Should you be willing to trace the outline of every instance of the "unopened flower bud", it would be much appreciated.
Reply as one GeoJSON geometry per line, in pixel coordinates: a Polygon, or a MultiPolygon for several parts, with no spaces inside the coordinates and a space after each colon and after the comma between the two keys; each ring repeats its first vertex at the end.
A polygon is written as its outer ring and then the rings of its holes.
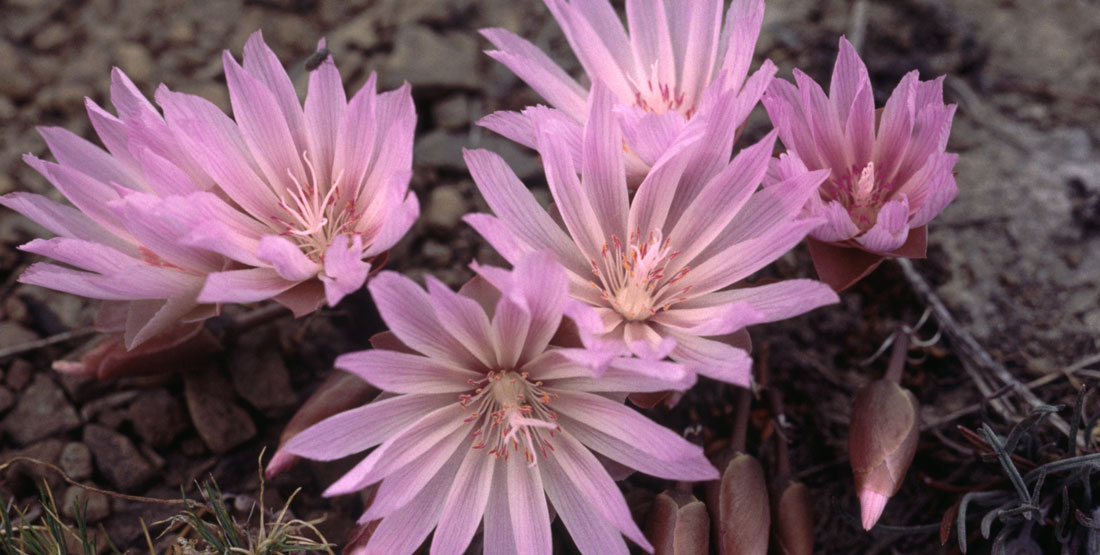
{"type": "Polygon", "coordinates": [[[763,468],[755,457],[740,452],[727,464],[713,494],[708,500],[711,505],[711,514],[717,528],[718,551],[720,555],[764,555],[767,551],[770,526],[769,498],[763,468]]]}
{"type": "Polygon", "coordinates": [[[647,537],[653,545],[655,555],[689,555],[709,552],[709,519],[706,506],[689,492],[674,490],[670,490],[657,495],[649,511],[646,528],[647,537]]]}
{"type": "Polygon", "coordinates": [[[812,555],[814,540],[814,527],[811,501],[808,488],[800,482],[789,481],[780,491],[777,498],[773,503],[773,516],[774,530],[777,552],[786,555],[812,555]]]}
{"type": "Polygon", "coordinates": [[[879,379],[858,390],[854,400],[849,435],[849,457],[861,506],[862,524],[866,530],[872,528],[881,515],[888,499],[898,491],[915,454],[919,430],[918,403],[914,395],[892,380],[879,379]]]}

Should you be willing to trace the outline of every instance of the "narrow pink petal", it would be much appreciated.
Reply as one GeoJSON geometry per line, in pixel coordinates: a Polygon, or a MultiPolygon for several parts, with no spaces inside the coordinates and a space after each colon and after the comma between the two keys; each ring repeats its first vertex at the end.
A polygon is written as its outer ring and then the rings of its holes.
{"type": "Polygon", "coordinates": [[[371,269],[371,265],[363,260],[363,250],[361,237],[355,234],[349,242],[348,235],[341,234],[335,237],[323,254],[324,272],[320,277],[325,286],[326,300],[330,306],[336,306],[343,297],[362,288],[371,269]]]}
{"type": "Polygon", "coordinates": [[[113,289],[105,288],[101,282],[93,281],[97,274],[74,270],[70,268],[42,262],[37,262],[28,267],[18,278],[19,282],[43,287],[84,297],[105,300],[125,301],[135,299],[132,295],[126,294],[113,289]]]}
{"type": "Polygon", "coordinates": [[[863,88],[870,89],[870,79],[865,65],[852,45],[843,35],[839,40],[839,50],[830,83],[829,98],[833,103],[839,118],[841,125],[846,125],[858,93],[863,88]]]}
{"type": "Polygon", "coordinates": [[[541,477],[537,466],[529,465],[515,453],[505,460],[508,494],[508,504],[511,517],[512,529],[520,553],[534,555],[549,555],[552,551],[552,544],[549,514],[541,477]]]}
{"type": "Polygon", "coordinates": [[[589,272],[589,266],[569,236],[555,223],[511,170],[500,156],[486,150],[465,150],[464,157],[468,168],[483,197],[497,216],[516,236],[523,243],[529,245],[531,250],[548,249],[553,251],[559,260],[575,273],[580,274],[589,272]]]}
{"type": "Polygon", "coordinates": [[[360,518],[361,523],[387,517],[406,505],[438,474],[447,474],[452,481],[455,471],[471,447],[472,440],[464,434],[456,433],[446,437],[420,456],[385,476],[378,488],[374,498],[367,510],[360,518]]]}
{"type": "Polygon", "coordinates": [[[372,72],[363,86],[352,98],[337,129],[333,166],[333,175],[342,175],[342,182],[346,184],[351,191],[357,191],[359,186],[363,181],[375,156],[377,136],[378,132],[376,114],[377,97],[376,88],[377,75],[372,72]]]}
{"type": "Polygon", "coordinates": [[[633,101],[633,89],[629,82],[627,74],[632,69],[625,65],[628,61],[622,54],[622,45],[614,42],[621,37],[607,37],[613,44],[607,44],[600,32],[604,29],[602,22],[598,30],[571,2],[563,0],[543,0],[561,27],[574,53],[589,76],[598,78],[606,83],[615,93],[622,103],[633,101]]]}
{"type": "Polygon", "coordinates": [[[62,237],[57,237],[49,239],[36,239],[18,248],[23,251],[49,257],[61,262],[83,269],[98,273],[107,273],[116,271],[120,269],[141,264],[140,260],[104,245],[91,241],[62,237]]]}
{"type": "Polygon", "coordinates": [[[41,174],[84,214],[109,231],[130,243],[136,242],[116,215],[106,206],[107,202],[119,198],[118,191],[109,185],[71,168],[39,159],[30,154],[25,154],[23,160],[41,174]]]}
{"type": "Polygon", "coordinates": [[[712,305],[707,307],[685,308],[678,305],[667,311],[661,313],[654,317],[654,321],[684,333],[699,336],[713,336],[733,333],[747,326],[756,324],[765,321],[765,315],[750,304],[745,302],[734,302],[712,305]]]}
{"type": "Polygon", "coordinates": [[[820,157],[808,119],[802,105],[802,95],[798,88],[783,79],[772,79],[762,101],[772,123],[779,132],[780,138],[789,151],[795,152],[808,168],[818,169],[826,166],[820,157]]]}
{"type": "Polygon", "coordinates": [[[855,239],[861,246],[872,252],[885,253],[901,247],[907,239],[909,227],[909,205],[906,197],[903,193],[900,198],[896,198],[885,203],[880,209],[877,215],[876,221],[872,228],[855,239]]]}
{"type": "Polygon", "coordinates": [[[478,120],[476,124],[491,130],[515,142],[531,148],[536,148],[536,140],[534,126],[526,116],[518,112],[500,110],[487,115],[478,120]]]}
{"type": "Polygon", "coordinates": [[[469,449],[453,478],[453,486],[443,505],[441,516],[433,537],[430,555],[444,555],[464,552],[472,539],[485,512],[488,503],[496,465],[496,461],[479,450],[469,449]]]}
{"type": "Polygon", "coordinates": [[[141,148],[135,153],[140,169],[144,174],[151,189],[159,196],[181,196],[202,190],[200,185],[195,182],[188,173],[167,159],[148,148],[141,148]]]}
{"type": "MultiPolygon", "coordinates": [[[[380,193],[378,188],[397,186],[403,191],[407,190],[408,180],[411,176],[411,166],[413,158],[413,139],[417,118],[410,85],[406,84],[397,89],[380,94],[375,101],[375,117],[377,138],[373,141],[374,149],[371,166],[362,184],[348,183],[359,194],[355,204],[357,213],[367,214],[373,211],[388,212],[391,208],[389,204],[382,204],[375,201],[391,198],[380,193]],[[395,180],[396,175],[404,176],[404,182],[395,180]],[[377,139],[384,136],[384,140],[377,139]]],[[[359,157],[363,153],[352,153],[359,157]]]]}
{"type": "Polygon", "coordinates": [[[199,289],[197,282],[192,290],[163,301],[157,300],[142,301],[131,303],[131,314],[134,314],[134,308],[144,303],[151,303],[154,309],[145,317],[139,319],[128,319],[124,333],[124,342],[127,349],[131,349],[167,330],[172,326],[179,324],[184,317],[198,306],[197,297],[199,289]]]}
{"type": "Polygon", "coordinates": [[[697,3],[675,2],[666,4],[669,17],[669,27],[676,56],[680,89],[684,95],[684,106],[695,106],[699,101],[707,84],[714,75],[723,18],[721,12],[724,3],[719,0],[709,0],[697,3]]]}
{"type": "MultiPolygon", "coordinates": [[[[308,183],[301,157],[287,119],[283,114],[274,92],[239,66],[227,50],[222,54],[229,93],[235,119],[240,127],[241,133],[268,182],[278,190],[283,188],[293,190],[302,185],[308,183]]],[[[301,111],[295,100],[295,110],[301,111]]]]}
{"type": "Polygon", "coordinates": [[[683,281],[685,287],[692,286],[691,296],[697,296],[726,287],[749,276],[786,253],[803,239],[810,230],[820,225],[821,220],[813,219],[805,219],[777,225],[772,229],[762,235],[732,245],[724,250],[713,255],[692,269],[683,281]]]}
{"type": "MultiPolygon", "coordinates": [[[[544,475],[544,485],[549,495],[552,481],[558,492],[564,493],[565,488],[584,492],[584,504],[591,506],[600,517],[646,551],[653,551],[651,546],[633,520],[622,494],[615,485],[610,476],[594,455],[566,430],[555,437],[554,445],[555,449],[554,456],[549,459],[547,464],[540,464],[540,470],[544,467],[553,475],[544,475]],[[560,469],[560,474],[553,471],[560,469]]],[[[575,509],[576,502],[568,503],[568,507],[560,507],[555,501],[555,505],[576,540],[577,534],[564,515],[570,509],[575,509]]]]}
{"type": "Polygon", "coordinates": [[[234,302],[255,302],[268,299],[294,286],[297,282],[284,279],[272,268],[255,268],[254,269],[236,270],[212,273],[207,278],[205,286],[199,296],[199,302],[225,303],[234,302]]]}
{"type": "Polygon", "coordinates": [[[839,299],[834,291],[825,284],[817,281],[802,279],[794,279],[760,286],[739,288],[718,292],[687,301],[676,306],[681,310],[699,306],[738,302],[747,303],[764,316],[763,322],[779,321],[799,315],[824,305],[837,303],[839,299]]]}
{"type": "Polygon", "coordinates": [[[524,342],[523,359],[529,359],[544,351],[560,326],[563,312],[568,301],[568,279],[563,268],[547,251],[528,255],[516,264],[512,274],[513,288],[501,291],[506,296],[513,299],[522,298],[520,302],[530,316],[531,323],[524,342]]]}
{"type": "Polygon", "coordinates": [[[432,358],[442,359],[462,365],[477,364],[476,358],[440,323],[428,294],[408,278],[393,272],[385,271],[374,277],[367,286],[370,291],[383,320],[402,342],[411,348],[432,358]]]}
{"type": "Polygon", "coordinates": [[[539,372],[538,377],[557,389],[597,393],[610,393],[626,391],[637,392],[656,392],[672,390],[687,390],[696,383],[695,374],[680,364],[667,361],[620,357],[612,360],[598,378],[592,377],[591,368],[574,364],[559,370],[554,368],[553,373],[539,372]]]}
{"type": "Polygon", "coordinates": [[[572,0],[569,5],[574,11],[572,13],[584,19],[601,41],[604,46],[620,67],[627,68],[631,66],[632,60],[632,53],[628,35],[619,16],[609,2],[598,0],[572,0]]]}
{"type": "Polygon", "coordinates": [[[303,253],[300,247],[285,237],[274,235],[266,235],[260,239],[256,253],[256,257],[261,261],[273,267],[280,277],[289,281],[301,281],[315,277],[322,267],[303,253]]]}
{"type": "Polygon", "coordinates": [[[133,168],[126,167],[110,154],[66,129],[58,127],[39,127],[38,130],[61,166],[68,166],[104,184],[116,183],[130,189],[140,191],[148,189],[133,168]]]}
{"type": "Polygon", "coordinates": [[[839,201],[833,200],[824,204],[821,210],[817,211],[815,215],[824,217],[825,221],[822,225],[811,232],[814,238],[824,242],[839,242],[853,238],[861,232],[859,228],[852,220],[848,210],[839,201]]]}
{"type": "MultiPolygon", "coordinates": [[[[531,327],[532,321],[530,309],[524,304],[520,304],[513,296],[501,295],[495,306],[491,327],[491,340],[496,362],[502,367],[509,368],[515,368],[524,355],[524,350],[533,351],[537,348],[534,344],[528,345],[527,337],[531,327]]],[[[544,344],[537,352],[541,352],[545,348],[544,344]]]]}
{"type": "Polygon", "coordinates": [[[813,139],[824,162],[831,168],[849,168],[852,164],[852,155],[844,138],[842,123],[837,112],[836,106],[832,103],[818,84],[808,76],[796,69],[793,74],[800,90],[802,101],[809,124],[813,139]]]}
{"type": "Polygon", "coordinates": [[[942,138],[949,133],[955,106],[924,106],[918,112],[915,119],[911,137],[903,159],[899,163],[898,169],[894,176],[895,183],[903,183],[907,181],[923,166],[929,162],[929,158],[935,153],[943,151],[942,138]]]}
{"type": "Polygon", "coordinates": [[[80,211],[71,207],[55,203],[40,195],[22,192],[15,192],[0,196],[0,204],[21,214],[59,236],[85,240],[106,245],[126,254],[137,255],[137,251],[133,244],[111,233],[80,211]]]}
{"type": "Polygon", "coordinates": [[[816,194],[818,188],[828,175],[828,169],[801,174],[781,183],[772,185],[754,194],[725,229],[697,259],[704,260],[713,256],[737,242],[757,237],[773,231],[778,227],[787,225],[799,216],[810,197],[816,194]]]}
{"type": "MultiPolygon", "coordinates": [[[[415,222],[420,212],[420,205],[415,193],[402,191],[406,196],[393,203],[380,230],[370,241],[369,246],[363,251],[362,258],[368,258],[376,256],[390,249],[405,235],[415,222]]],[[[407,183],[408,179],[402,176],[396,179],[403,179],[407,183]]]]}
{"type": "Polygon", "coordinates": [[[89,98],[85,98],[85,106],[90,120],[100,140],[115,159],[128,173],[138,174],[139,166],[130,151],[125,123],[102,108],[89,98]]]}
{"type": "Polygon", "coordinates": [[[532,252],[532,246],[522,241],[498,218],[490,214],[472,213],[463,216],[463,220],[482,236],[496,252],[509,262],[514,264],[526,254],[532,252]]]}
{"type": "Polygon", "coordinates": [[[752,358],[744,351],[721,342],[673,332],[677,340],[677,346],[672,355],[673,359],[688,365],[695,371],[704,376],[743,387],[750,387],[752,380],[752,358]]]}
{"type": "Polygon", "coordinates": [[[179,208],[175,214],[192,231],[180,240],[182,244],[207,249],[252,266],[267,266],[257,256],[261,238],[271,232],[268,228],[237,210],[215,194],[208,192],[199,192],[183,197],[175,197],[171,205],[179,208]]]}
{"type": "Polygon", "coordinates": [[[186,223],[174,217],[176,198],[172,197],[165,199],[152,194],[140,193],[132,193],[123,198],[109,202],[108,207],[114,212],[143,247],[166,262],[179,267],[201,272],[210,272],[220,270],[225,264],[224,258],[215,253],[179,244],[179,239],[187,232],[186,223]]]}
{"type": "Polygon", "coordinates": [[[589,94],[587,113],[584,129],[584,146],[582,152],[581,173],[583,177],[583,187],[587,191],[595,216],[602,226],[605,237],[625,231],[629,203],[622,151],[623,136],[613,109],[615,100],[611,92],[599,81],[595,81],[589,94]]]}
{"type": "Polygon", "coordinates": [[[916,69],[904,76],[887,101],[879,118],[878,129],[873,159],[876,167],[876,172],[882,172],[882,178],[888,182],[892,180],[904,155],[911,137],[916,112],[914,94],[918,79],[916,69]]]}
{"type": "Polygon", "coordinates": [[[381,390],[396,393],[422,394],[441,393],[456,393],[471,390],[470,381],[480,380],[484,375],[453,364],[414,354],[383,350],[369,350],[344,354],[337,358],[334,366],[355,374],[381,390]]]}
{"type": "Polygon", "coordinates": [[[529,85],[552,106],[562,110],[579,121],[583,121],[585,110],[585,97],[587,92],[578,83],[556,64],[544,53],[528,41],[507,30],[499,28],[480,29],[481,34],[500,50],[485,52],[490,56],[503,64],[514,72],[518,77],[529,85]]]}
{"type": "Polygon", "coordinates": [[[276,101],[282,115],[295,142],[297,153],[305,148],[302,109],[293,85],[287,73],[274,53],[263,40],[261,30],[251,34],[244,47],[243,56],[244,70],[261,83],[272,95],[276,101]]]}
{"type": "Polygon", "coordinates": [[[914,228],[925,225],[945,208],[957,195],[957,185],[952,169],[959,155],[953,154],[941,154],[939,162],[930,162],[930,166],[936,168],[929,171],[926,187],[927,191],[919,207],[909,222],[909,227],[914,228]]]}
{"type": "Polygon", "coordinates": [[[739,88],[749,68],[762,25],[764,13],[764,0],[733,0],[727,12],[719,43],[720,71],[731,76],[734,80],[728,85],[735,90],[739,88]]]}
{"type": "Polygon", "coordinates": [[[497,367],[492,339],[491,323],[481,306],[475,301],[457,293],[432,276],[425,276],[432,306],[441,325],[483,364],[490,368],[497,367]]]}
{"type": "Polygon", "coordinates": [[[483,555],[514,555],[519,547],[512,529],[509,500],[507,488],[507,477],[504,471],[493,472],[489,502],[485,508],[483,542],[484,546],[483,555]]]}
{"type": "Polygon", "coordinates": [[[439,472],[422,489],[419,494],[403,507],[382,520],[371,536],[367,545],[363,550],[348,555],[362,555],[412,553],[421,545],[438,522],[453,479],[453,472],[439,472]]]}
{"type": "Polygon", "coordinates": [[[852,150],[853,163],[857,167],[864,167],[872,160],[875,140],[875,107],[872,87],[868,80],[857,91],[847,116],[845,134],[852,150]]]}
{"type": "Polygon", "coordinates": [[[455,396],[451,393],[435,395],[401,395],[380,400],[331,416],[304,430],[289,440],[283,448],[287,452],[317,460],[327,461],[339,459],[352,454],[364,451],[385,441],[413,424],[427,413],[454,402],[455,396]]]}
{"type": "Polygon", "coordinates": [[[631,204],[627,227],[631,232],[639,231],[643,234],[664,230],[667,214],[676,194],[681,176],[691,158],[682,154],[676,149],[670,149],[654,166],[638,188],[631,204]]]}
{"type": "Polygon", "coordinates": [[[318,67],[310,72],[309,85],[304,108],[305,139],[309,150],[315,183],[330,183],[335,176],[333,169],[337,137],[347,106],[347,101],[339,73],[330,55],[318,67]]]}
{"type": "Polygon", "coordinates": [[[122,70],[116,67],[111,70],[111,82],[110,91],[111,101],[122,120],[142,114],[160,117],[158,112],[152,104],[140,91],[122,70]]]}
{"type": "Polygon", "coordinates": [[[619,105],[615,108],[623,123],[623,134],[627,144],[631,150],[635,154],[648,166],[654,165],[669,148],[683,130],[687,123],[683,115],[675,110],[659,114],[646,111],[640,107],[619,105]]]}

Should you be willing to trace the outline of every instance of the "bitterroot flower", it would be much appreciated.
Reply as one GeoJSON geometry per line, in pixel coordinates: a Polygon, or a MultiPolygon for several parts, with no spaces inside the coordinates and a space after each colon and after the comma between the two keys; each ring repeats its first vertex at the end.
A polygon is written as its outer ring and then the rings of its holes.
{"type": "Polygon", "coordinates": [[[750,356],[722,339],[748,325],[788,318],[838,300],[826,285],[810,280],[788,280],[757,287],[725,289],[770,263],[798,243],[820,220],[798,218],[802,207],[827,173],[805,172],[780,185],[758,192],[776,138],[774,133],[703,175],[687,176],[684,168],[698,151],[714,147],[695,136],[682,135],[658,161],[630,199],[621,151],[622,136],[609,90],[597,83],[590,96],[579,174],[568,149],[558,113],[541,107],[526,112],[535,124],[548,182],[565,230],[544,210],[498,155],[485,151],[467,151],[465,159],[477,186],[496,215],[472,214],[465,218],[506,259],[515,264],[528,252],[549,249],[569,272],[571,296],[595,308],[599,318],[580,323],[599,349],[651,359],[671,358],[708,377],[746,386],[750,383],[750,356]]]}
{"type": "Polygon", "coordinates": [[[426,292],[407,278],[392,272],[379,273],[368,286],[382,317],[400,343],[399,350],[371,350],[339,356],[335,366],[352,372],[385,392],[377,401],[326,419],[291,439],[283,449],[308,458],[328,460],[375,448],[363,461],[327,489],[326,495],[345,494],[380,482],[375,497],[360,522],[381,520],[362,552],[396,554],[412,553],[435,528],[431,553],[462,553],[483,521],[485,553],[551,553],[549,502],[584,553],[626,553],[622,534],[649,552],[653,549],[632,519],[622,495],[594,452],[628,467],[666,479],[689,480],[713,479],[718,476],[699,448],[622,404],[626,392],[688,388],[692,376],[674,363],[619,359],[610,361],[599,380],[577,351],[549,345],[570,309],[567,275],[548,254],[536,253],[517,262],[515,271],[475,266],[480,276],[456,293],[430,277],[426,292]],[[646,366],[645,377],[639,377],[637,366],[646,366]]]}
{"type": "Polygon", "coordinates": [[[824,216],[827,221],[811,233],[810,250],[820,277],[838,290],[848,287],[874,269],[886,257],[924,257],[927,225],[955,196],[957,191],[953,170],[958,155],[945,152],[955,105],[943,104],[943,78],[921,82],[916,71],[906,74],[877,116],[868,70],[850,43],[842,37],[828,96],[811,78],[795,69],[796,86],[780,79],[773,80],[762,100],[787,150],[774,166],[768,182],[780,181],[807,169],[829,169],[830,176],[807,206],[808,213],[824,216]]]}
{"type": "Polygon", "coordinates": [[[374,76],[348,101],[331,56],[310,73],[304,109],[287,74],[258,31],[245,43],[243,67],[226,51],[223,60],[236,123],[203,99],[162,89],[156,92],[170,129],[229,199],[210,194],[190,195],[182,204],[192,230],[183,242],[219,252],[235,262],[231,268],[210,275],[198,299],[204,302],[251,302],[273,298],[301,314],[317,309],[326,299],[330,307],[363,285],[372,268],[371,259],[383,254],[406,232],[419,212],[416,196],[408,193],[416,116],[408,85],[391,92],[376,94],[374,76]]]}
{"type": "MultiPolygon", "coordinates": [[[[704,102],[705,95],[740,94],[744,115],[755,105],[777,69],[769,60],[750,78],[746,79],[763,18],[764,0],[733,0],[723,19],[721,0],[629,0],[625,3],[629,34],[607,0],[544,0],[592,82],[602,81],[611,91],[624,116],[624,129],[629,147],[625,166],[633,184],[640,180],[674,138],[696,114],[706,112],[711,103],[704,102]]],[[[535,89],[551,106],[564,112],[578,124],[571,129],[579,136],[580,125],[585,123],[587,98],[590,93],[535,46],[505,29],[491,28],[481,32],[498,49],[487,52],[535,89]]],[[[485,117],[478,123],[530,148],[537,148],[533,122],[519,112],[500,111],[485,117]]],[[[715,135],[725,134],[731,146],[734,132],[744,116],[736,116],[724,121],[712,121],[715,135]]]]}
{"type": "Polygon", "coordinates": [[[121,332],[125,349],[131,349],[161,334],[186,335],[195,331],[191,326],[181,327],[181,322],[197,322],[214,315],[217,307],[197,301],[207,275],[222,269],[228,261],[217,253],[178,243],[188,230],[175,216],[179,195],[198,194],[214,185],[200,168],[199,161],[180,146],[157,111],[119,69],[112,72],[111,99],[118,112],[118,117],[86,99],[88,114],[107,151],[62,128],[46,127],[38,128],[58,163],[48,162],[27,153],[23,159],[54,185],[75,207],[60,205],[40,195],[16,191],[0,198],[0,204],[19,212],[58,236],[51,239],[35,239],[20,249],[49,257],[67,266],[44,262],[33,263],[20,277],[19,281],[104,301],[96,324],[102,331],[121,332]]]}

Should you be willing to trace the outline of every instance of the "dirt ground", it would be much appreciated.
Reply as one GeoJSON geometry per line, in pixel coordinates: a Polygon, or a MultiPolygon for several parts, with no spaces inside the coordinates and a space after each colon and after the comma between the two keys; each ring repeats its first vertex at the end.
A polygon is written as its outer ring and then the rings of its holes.
{"type": "MultiPolygon", "coordinates": [[[[925,79],[946,74],[946,100],[960,104],[948,150],[958,152],[959,197],[931,224],[929,258],[913,264],[967,333],[1044,403],[1072,405],[1077,388],[1100,374],[1100,362],[1073,364],[1100,352],[1100,45],[1100,3],[1089,0],[770,0],[756,58],[776,61],[784,78],[794,66],[827,83],[841,33],[859,43],[881,105],[904,73],[917,68],[925,79]]],[[[480,50],[489,47],[475,29],[499,25],[529,38],[569,69],[579,69],[557,27],[537,0],[270,0],[199,2],[176,0],[7,0],[0,8],[0,193],[26,189],[61,199],[20,157],[25,153],[49,156],[34,126],[58,125],[95,140],[83,106],[85,95],[106,106],[110,67],[120,67],[149,95],[159,82],[229,107],[219,53],[226,48],[238,56],[248,34],[259,28],[303,90],[306,58],[324,36],[350,91],[377,70],[384,90],[410,81],[419,116],[412,187],[422,203],[422,218],[390,255],[389,267],[416,276],[429,273],[456,287],[469,277],[468,262],[500,260],[459,218],[465,212],[486,210],[461,160],[463,146],[498,150],[538,194],[548,197],[535,155],[471,124],[482,114],[538,103],[538,96],[480,50]]],[[[179,498],[179,488],[212,474],[225,492],[245,500],[259,493],[256,461],[262,448],[273,449],[285,420],[327,374],[335,355],[358,348],[381,326],[364,291],[302,321],[280,320],[250,332],[214,363],[186,374],[96,383],[52,373],[50,361],[77,354],[89,335],[0,359],[0,461],[21,453],[59,464],[82,482],[150,497],[179,498]]],[[[846,456],[849,407],[853,392],[882,370],[884,359],[861,365],[900,323],[915,323],[927,307],[896,264],[887,263],[831,306],[799,318],[751,330],[769,382],[784,393],[794,473],[813,492],[817,553],[957,553],[954,536],[941,548],[938,525],[962,494],[1000,476],[996,462],[984,462],[956,426],[977,429],[983,421],[1005,435],[1014,423],[981,401],[976,372],[993,391],[1003,387],[948,339],[916,351],[903,380],[922,403],[923,438],[904,486],[887,508],[881,523],[916,530],[863,532],[846,456]]],[[[14,282],[33,258],[14,248],[44,232],[6,209],[0,215],[0,351],[91,325],[93,303],[14,282]]],[[[276,505],[303,486],[291,509],[301,518],[328,517],[320,528],[330,540],[342,543],[363,508],[356,496],[324,500],[319,494],[349,462],[303,463],[268,484],[265,504],[276,505]]],[[[650,416],[675,429],[690,432],[714,452],[729,435],[734,391],[718,385],[695,388],[675,409],[653,409],[650,416]]],[[[175,509],[125,500],[92,497],[97,525],[121,547],[143,546],[138,516],[152,523],[175,509]]],[[[25,505],[34,499],[34,479],[45,477],[59,497],[79,493],[48,470],[25,467],[10,469],[0,487],[0,497],[25,505]]],[[[776,438],[760,402],[748,446],[771,468],[776,438]]],[[[633,508],[641,515],[654,494],[671,484],[633,476],[622,484],[633,508]]],[[[765,276],[812,277],[809,256],[801,246],[765,271],[765,276]]],[[[762,111],[752,119],[744,141],[769,129],[762,111]]],[[[972,554],[990,550],[971,521],[972,554]]],[[[1049,535],[1037,534],[1046,554],[1058,551],[1049,535]]],[[[1009,393],[1004,400],[1024,415],[1022,399],[1009,393]]],[[[560,553],[573,552],[559,523],[560,553]]],[[[1095,398],[1086,405],[1086,417],[1100,412],[1095,398]]],[[[921,330],[922,338],[937,332],[934,322],[921,330]]],[[[1065,442],[1052,432],[1039,438],[1065,442]]]]}

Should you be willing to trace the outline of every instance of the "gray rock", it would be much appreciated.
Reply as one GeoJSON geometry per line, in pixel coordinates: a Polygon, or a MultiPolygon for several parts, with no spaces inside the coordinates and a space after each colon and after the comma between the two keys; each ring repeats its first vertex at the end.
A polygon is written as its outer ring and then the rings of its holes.
{"type": "Polygon", "coordinates": [[[5,412],[13,406],[14,402],[14,395],[10,389],[0,386],[0,412],[5,412]]]}
{"type": "Polygon", "coordinates": [[[64,516],[73,519],[77,518],[77,510],[78,506],[87,523],[93,523],[103,519],[110,515],[110,504],[107,496],[97,492],[90,491],[75,485],[68,488],[63,497],[61,510],[64,516]]]}
{"type": "Polygon", "coordinates": [[[465,171],[466,167],[462,155],[462,150],[466,145],[466,136],[462,134],[449,133],[441,129],[436,129],[425,135],[417,141],[414,150],[415,163],[419,165],[460,172],[465,171]]]}
{"type": "Polygon", "coordinates": [[[375,28],[376,19],[372,13],[364,13],[342,24],[327,36],[327,42],[328,48],[335,53],[337,64],[341,61],[340,55],[350,47],[354,47],[363,50],[369,50],[379,45],[380,41],[378,34],[375,28]]]}
{"type": "Polygon", "coordinates": [[[434,188],[431,192],[424,218],[428,224],[445,229],[451,229],[458,225],[462,217],[467,211],[466,202],[458,188],[452,185],[445,185],[434,188]]]}
{"type": "Polygon", "coordinates": [[[145,442],[154,447],[166,447],[188,426],[187,417],[182,405],[167,389],[159,388],[143,392],[130,406],[128,416],[134,428],[135,433],[145,442]]]}
{"type": "Polygon", "coordinates": [[[67,475],[75,480],[84,480],[91,476],[93,470],[91,452],[86,445],[78,442],[72,442],[65,445],[60,454],[59,461],[59,466],[64,470],[67,475]]]}
{"type": "MultiPolygon", "coordinates": [[[[48,467],[24,461],[11,463],[4,475],[7,486],[17,490],[27,488],[33,490],[44,481],[56,492],[63,486],[64,482],[58,473],[48,467]]],[[[64,441],[57,439],[47,439],[1,457],[0,462],[5,462],[16,457],[24,457],[51,464],[57,465],[64,445],[64,441]]]]}
{"type": "Polygon", "coordinates": [[[119,68],[123,70],[135,83],[149,83],[154,78],[155,64],[145,47],[139,44],[127,42],[117,45],[114,49],[114,58],[119,68]]]}
{"type": "Polygon", "coordinates": [[[267,330],[259,330],[243,336],[230,358],[229,366],[234,386],[238,394],[255,408],[266,413],[275,413],[298,406],[298,398],[290,383],[290,375],[282,356],[277,347],[277,338],[267,330]]]}
{"type": "Polygon", "coordinates": [[[25,445],[54,434],[71,430],[80,426],[81,420],[59,386],[47,374],[38,374],[32,383],[20,396],[14,409],[3,418],[2,425],[3,429],[17,444],[25,445]]]}
{"type": "Polygon", "coordinates": [[[48,52],[66,43],[72,37],[72,30],[59,23],[53,23],[45,27],[36,33],[32,41],[32,45],[39,51],[48,52]]]}
{"type": "Polygon", "coordinates": [[[125,436],[98,424],[89,424],[84,429],[83,441],[93,455],[96,466],[102,475],[117,489],[127,492],[135,491],[155,475],[155,468],[147,462],[130,440],[125,436]]]}
{"type": "Polygon", "coordinates": [[[9,321],[0,322],[0,349],[5,349],[21,345],[39,339],[39,335],[17,323],[9,321]]]}
{"type": "Polygon", "coordinates": [[[436,125],[442,128],[452,130],[463,128],[469,124],[471,116],[470,109],[471,104],[468,98],[464,95],[454,95],[433,105],[432,112],[434,121],[436,125]]]}
{"type": "Polygon", "coordinates": [[[481,80],[477,71],[479,61],[477,40],[469,34],[457,32],[442,34],[420,25],[411,25],[399,29],[394,40],[394,50],[386,61],[385,69],[380,73],[382,88],[392,88],[398,86],[404,81],[408,81],[415,89],[422,88],[432,89],[457,88],[473,90],[480,86],[481,80]]]}
{"type": "Polygon", "coordinates": [[[210,450],[216,453],[223,453],[243,443],[256,435],[256,428],[251,418],[246,411],[236,404],[231,383],[215,366],[187,373],[185,377],[185,397],[191,420],[203,441],[210,450]]]}
{"type": "Polygon", "coordinates": [[[5,382],[8,387],[17,392],[22,390],[29,383],[33,373],[33,366],[27,361],[23,359],[16,359],[11,364],[5,376],[5,382]]]}

